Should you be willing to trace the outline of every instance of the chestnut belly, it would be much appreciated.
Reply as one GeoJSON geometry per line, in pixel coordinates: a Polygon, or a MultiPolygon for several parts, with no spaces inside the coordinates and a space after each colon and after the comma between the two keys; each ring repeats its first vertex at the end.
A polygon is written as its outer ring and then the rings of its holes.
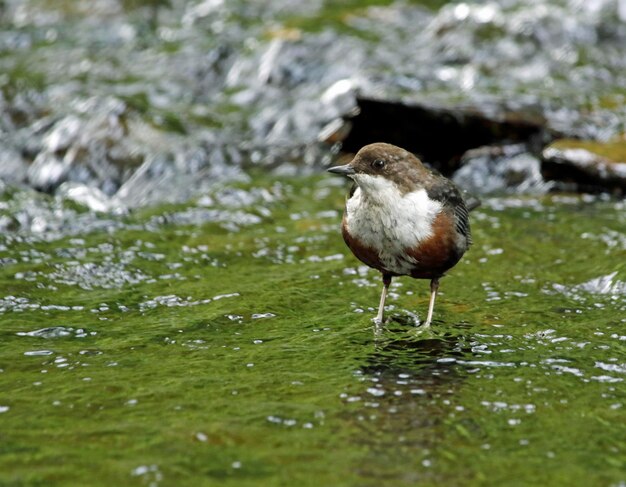
{"type": "Polygon", "coordinates": [[[467,248],[466,239],[457,233],[451,220],[444,214],[435,220],[430,236],[410,247],[400,247],[397,242],[391,240],[382,233],[380,240],[375,247],[364,245],[357,232],[349,231],[346,224],[342,225],[342,232],[345,242],[357,258],[367,265],[378,270],[382,273],[392,276],[407,275],[416,278],[430,279],[440,277],[458,262],[467,248]]]}

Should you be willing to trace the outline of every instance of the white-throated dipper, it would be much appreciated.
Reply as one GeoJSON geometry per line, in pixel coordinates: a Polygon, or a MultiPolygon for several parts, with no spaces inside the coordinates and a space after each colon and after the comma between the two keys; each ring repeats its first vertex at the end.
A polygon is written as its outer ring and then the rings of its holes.
{"type": "Polygon", "coordinates": [[[425,167],[417,157],[402,148],[387,143],[375,143],[363,147],[349,164],[328,168],[329,172],[349,177],[356,183],[347,200],[342,222],[342,235],[347,245],[359,260],[382,273],[383,287],[376,322],[382,323],[385,302],[392,277],[406,275],[419,279],[430,279],[431,292],[428,313],[424,327],[430,327],[440,278],[459,261],[471,244],[469,210],[479,204],[467,205],[460,191],[454,183],[440,174],[425,167]]]}

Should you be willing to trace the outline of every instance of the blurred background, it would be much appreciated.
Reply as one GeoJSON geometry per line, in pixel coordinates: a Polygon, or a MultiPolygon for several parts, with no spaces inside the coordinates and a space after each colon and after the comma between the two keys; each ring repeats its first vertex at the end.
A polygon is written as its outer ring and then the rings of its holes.
{"type": "Polygon", "coordinates": [[[254,0],[3,0],[0,4],[0,180],[3,184],[61,195],[97,211],[118,211],[159,201],[184,201],[215,182],[246,179],[251,166],[286,174],[300,174],[317,170],[369,142],[387,141],[411,150],[471,191],[482,193],[517,192],[540,194],[552,190],[622,193],[626,187],[624,126],[626,117],[626,0],[514,0],[463,2],[395,0],[254,0]]]}
{"type": "Polygon", "coordinates": [[[626,0],[516,0],[453,2],[437,0],[0,0],[0,486],[132,485],[257,486],[626,486],[626,63],[626,0]],[[428,306],[427,282],[395,278],[388,297],[386,330],[375,336],[371,322],[380,294],[380,273],[358,263],[343,243],[339,229],[348,182],[323,172],[367,143],[381,141],[403,145],[483,200],[471,217],[474,245],[443,282],[431,334],[417,328],[428,306]]]}

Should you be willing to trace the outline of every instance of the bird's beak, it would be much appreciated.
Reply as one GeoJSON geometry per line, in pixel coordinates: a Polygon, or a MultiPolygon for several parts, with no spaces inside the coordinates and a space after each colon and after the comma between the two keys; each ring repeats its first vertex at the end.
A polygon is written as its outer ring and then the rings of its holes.
{"type": "Polygon", "coordinates": [[[327,169],[328,172],[345,176],[349,176],[355,174],[355,170],[350,164],[346,164],[344,165],[332,167],[327,169]]]}

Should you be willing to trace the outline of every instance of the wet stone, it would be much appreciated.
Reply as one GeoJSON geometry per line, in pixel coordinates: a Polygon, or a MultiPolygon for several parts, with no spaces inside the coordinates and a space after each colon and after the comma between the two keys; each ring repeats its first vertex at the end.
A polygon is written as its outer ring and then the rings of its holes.
{"type": "Polygon", "coordinates": [[[350,152],[355,152],[364,145],[381,140],[400,146],[420,155],[426,162],[433,163],[445,173],[449,174],[456,168],[455,164],[468,150],[483,146],[493,145],[516,141],[522,143],[528,143],[532,140],[548,137],[544,119],[533,114],[512,114],[504,107],[499,108],[495,114],[488,109],[460,107],[456,108],[434,106],[426,104],[402,100],[359,97],[357,101],[359,108],[358,115],[350,119],[352,126],[351,132],[343,143],[342,148],[350,152]],[[414,137],[414,133],[420,133],[419,139],[414,137]]]}
{"type": "Polygon", "coordinates": [[[453,179],[456,184],[471,193],[482,194],[509,192],[527,194],[544,194],[551,188],[552,184],[544,180],[541,173],[541,164],[538,158],[527,152],[526,146],[521,145],[493,146],[471,150],[465,153],[461,161],[461,167],[454,175],[453,179]]]}
{"type": "Polygon", "coordinates": [[[563,140],[558,141],[544,149],[542,155],[545,175],[562,180],[565,188],[570,187],[586,191],[610,190],[619,194],[626,194],[626,139],[605,143],[600,142],[563,140]]]}

